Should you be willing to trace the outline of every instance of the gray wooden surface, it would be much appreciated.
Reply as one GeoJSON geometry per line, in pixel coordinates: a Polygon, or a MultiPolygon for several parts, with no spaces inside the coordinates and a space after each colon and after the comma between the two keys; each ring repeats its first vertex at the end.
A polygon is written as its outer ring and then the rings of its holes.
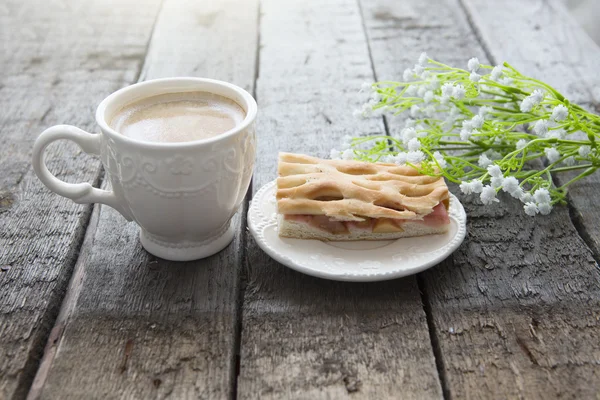
{"type": "MultiPolygon", "coordinates": [[[[519,204],[508,199],[491,210],[460,196],[468,212],[468,238],[451,258],[422,274],[388,282],[364,284],[337,283],[305,276],[285,268],[262,253],[245,229],[247,202],[235,220],[239,235],[226,250],[208,259],[189,263],[170,263],[150,256],[140,247],[136,227],[108,207],[76,205],[49,192],[37,180],[28,165],[34,138],[47,126],[67,122],[94,131],[93,110],[101,99],[116,89],[139,80],[178,75],[204,76],[231,81],[254,93],[259,104],[257,164],[250,196],[275,176],[277,150],[326,156],[344,134],[394,133],[401,125],[397,119],[356,121],[351,113],[364,99],[358,92],[363,81],[398,79],[423,50],[441,61],[463,66],[472,55],[493,64],[507,60],[522,71],[550,82],[572,99],[598,110],[600,49],[569,16],[559,0],[491,2],[487,0],[405,0],[329,0],[318,2],[294,0],[230,0],[218,2],[185,0],[65,1],[8,0],[0,4],[0,337],[0,399],[131,398],[415,398],[527,398],[598,398],[600,394],[600,247],[599,178],[595,175],[574,185],[567,207],[557,208],[551,216],[532,219],[524,215],[519,204]]],[[[69,182],[85,180],[105,185],[100,164],[69,144],[61,143],[49,149],[50,168],[69,182]]]]}

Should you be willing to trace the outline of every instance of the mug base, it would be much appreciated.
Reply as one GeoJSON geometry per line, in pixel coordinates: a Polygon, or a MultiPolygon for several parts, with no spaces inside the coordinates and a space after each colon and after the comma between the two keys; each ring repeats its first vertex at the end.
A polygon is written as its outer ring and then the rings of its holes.
{"type": "Polygon", "coordinates": [[[229,222],[227,228],[220,231],[218,235],[200,242],[170,243],[156,238],[146,232],[142,228],[140,231],[140,241],[145,250],[154,255],[163,259],[173,261],[188,261],[206,258],[219,252],[229,245],[235,236],[235,230],[229,222]]]}

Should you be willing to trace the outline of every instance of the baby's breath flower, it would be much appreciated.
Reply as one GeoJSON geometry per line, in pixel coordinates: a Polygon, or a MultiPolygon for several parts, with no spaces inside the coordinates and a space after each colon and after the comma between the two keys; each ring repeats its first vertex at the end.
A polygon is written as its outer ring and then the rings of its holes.
{"type": "Polygon", "coordinates": [[[538,208],[536,204],[532,202],[529,202],[524,205],[524,210],[526,214],[530,216],[534,216],[539,212],[538,208]]]}
{"type": "Polygon", "coordinates": [[[350,160],[354,159],[354,151],[351,149],[345,149],[341,154],[341,158],[344,160],[350,160]]]}
{"type": "Polygon", "coordinates": [[[547,189],[543,188],[538,188],[533,195],[533,199],[534,199],[536,203],[550,203],[551,201],[550,195],[547,189]]]}
{"type": "Polygon", "coordinates": [[[550,203],[549,202],[545,202],[543,203],[537,204],[537,206],[539,213],[543,215],[547,215],[552,211],[552,207],[550,203]]]}
{"type": "Polygon", "coordinates": [[[560,104],[553,109],[551,117],[554,121],[561,121],[567,118],[568,114],[568,109],[564,105],[560,104]]]}
{"type": "Polygon", "coordinates": [[[535,105],[537,105],[543,100],[545,96],[544,92],[538,89],[535,89],[530,96],[532,99],[535,105]]]}
{"type": "Polygon", "coordinates": [[[487,167],[487,171],[490,176],[495,177],[502,177],[503,175],[503,174],[500,167],[497,165],[488,165],[487,167]]]}
{"type": "Polygon", "coordinates": [[[504,192],[511,193],[517,191],[519,187],[519,181],[513,176],[507,176],[503,181],[502,185],[502,189],[504,192]]]}
{"type": "Polygon", "coordinates": [[[438,151],[437,151],[433,153],[433,156],[439,165],[442,169],[446,168],[447,164],[447,163],[443,155],[438,151]]]}
{"type": "Polygon", "coordinates": [[[520,107],[521,112],[529,112],[533,109],[534,105],[534,104],[533,100],[529,97],[527,97],[521,102],[520,107]]]}
{"type": "Polygon", "coordinates": [[[520,198],[521,202],[524,203],[532,202],[533,200],[533,196],[529,193],[527,192],[523,192],[520,198]]]}
{"type": "Polygon", "coordinates": [[[549,130],[548,134],[546,136],[549,138],[564,139],[566,135],[566,131],[562,128],[558,128],[558,129],[549,130]]]}
{"type": "Polygon", "coordinates": [[[533,130],[537,135],[542,137],[546,135],[548,131],[549,125],[549,121],[547,120],[538,120],[535,124],[533,130]]]}
{"type": "Polygon", "coordinates": [[[547,158],[550,163],[555,163],[560,157],[560,153],[554,148],[546,148],[545,147],[544,152],[547,158]]]}
{"type": "Polygon", "coordinates": [[[420,76],[424,71],[424,67],[416,63],[413,69],[414,74],[420,76]]]}
{"type": "Polygon", "coordinates": [[[442,96],[448,97],[452,96],[453,91],[454,87],[452,83],[447,82],[442,85],[441,90],[442,96]]]}
{"type": "Polygon", "coordinates": [[[416,85],[413,85],[409,86],[405,93],[406,93],[407,96],[412,97],[416,96],[418,91],[418,87],[416,85]]]}
{"type": "Polygon", "coordinates": [[[485,205],[490,205],[494,203],[495,202],[499,202],[499,201],[496,197],[496,190],[492,187],[489,185],[485,185],[487,186],[484,186],[481,192],[480,198],[481,202],[485,205]]]}
{"type": "Polygon", "coordinates": [[[521,139],[517,141],[516,145],[516,149],[520,150],[527,146],[528,142],[528,141],[524,139],[521,139]]]}
{"type": "Polygon", "coordinates": [[[490,181],[491,186],[496,189],[502,187],[504,181],[504,177],[502,176],[498,176],[496,177],[492,177],[490,181]]]}
{"type": "Polygon", "coordinates": [[[587,158],[591,152],[591,147],[587,145],[584,145],[579,148],[578,153],[581,157],[587,158]]]}
{"type": "Polygon", "coordinates": [[[402,142],[406,145],[407,145],[410,140],[417,137],[417,133],[415,128],[411,127],[407,128],[404,128],[401,132],[402,142]]]}
{"type": "Polygon", "coordinates": [[[403,79],[405,82],[409,82],[413,80],[413,71],[410,69],[408,68],[404,70],[403,75],[403,79]]]}
{"type": "Polygon", "coordinates": [[[408,150],[411,152],[413,152],[418,150],[421,148],[421,144],[418,138],[414,138],[410,140],[409,139],[407,146],[408,150]]]}
{"type": "Polygon", "coordinates": [[[507,86],[511,86],[513,84],[514,80],[512,78],[506,77],[499,82],[503,85],[507,86]]]}
{"type": "Polygon", "coordinates": [[[417,92],[418,97],[419,97],[423,98],[426,92],[427,92],[427,88],[424,86],[420,86],[417,92]]]}
{"type": "Polygon", "coordinates": [[[454,85],[452,93],[452,97],[459,100],[464,98],[466,93],[466,91],[462,85],[459,84],[455,86],[454,85]]]}
{"type": "Polygon", "coordinates": [[[403,152],[399,152],[394,158],[394,160],[393,162],[398,165],[402,165],[406,164],[407,158],[407,153],[403,152]]]}
{"type": "Polygon", "coordinates": [[[416,105],[413,105],[410,110],[410,113],[411,117],[416,118],[418,117],[421,111],[420,107],[416,105]]]}
{"type": "Polygon", "coordinates": [[[335,160],[336,159],[341,159],[341,152],[335,149],[332,149],[330,152],[330,158],[335,160]]]}
{"type": "Polygon", "coordinates": [[[480,66],[480,64],[478,58],[474,57],[470,59],[469,59],[467,64],[468,70],[472,72],[476,72],[479,70],[480,66]]]}
{"type": "Polygon", "coordinates": [[[415,151],[408,151],[406,161],[412,163],[412,164],[416,164],[420,163],[425,160],[425,155],[422,151],[419,150],[415,151]]]}
{"type": "Polygon", "coordinates": [[[438,89],[440,86],[440,82],[436,75],[430,81],[429,85],[429,89],[434,91],[438,89]]]}
{"type": "Polygon", "coordinates": [[[483,168],[486,168],[492,164],[492,160],[489,159],[485,154],[481,154],[479,157],[478,161],[478,165],[483,168]]]}
{"type": "Polygon", "coordinates": [[[575,160],[573,156],[569,156],[562,162],[568,166],[573,166],[575,164],[575,160]]]}
{"type": "Polygon", "coordinates": [[[490,114],[493,110],[491,107],[487,106],[484,106],[480,108],[478,114],[479,115],[485,118],[486,115],[490,114]]]}
{"type": "Polygon", "coordinates": [[[502,66],[498,65],[493,68],[491,74],[491,79],[495,81],[499,81],[497,80],[502,76],[503,72],[502,70],[502,66]]]}
{"type": "Polygon", "coordinates": [[[468,129],[464,127],[463,127],[460,132],[460,139],[464,141],[469,141],[472,135],[472,129],[468,129]]]}
{"type": "Polygon", "coordinates": [[[473,193],[481,193],[483,189],[483,185],[481,181],[479,180],[473,180],[469,182],[465,181],[461,183],[459,187],[464,194],[469,195],[473,193]]]}
{"type": "Polygon", "coordinates": [[[479,82],[481,79],[483,77],[475,72],[471,72],[469,79],[473,82],[479,82]]]}
{"type": "Polygon", "coordinates": [[[483,117],[479,115],[475,115],[471,120],[471,123],[474,129],[480,129],[483,125],[484,121],[483,117]]]}
{"type": "Polygon", "coordinates": [[[428,58],[426,52],[422,52],[419,57],[418,61],[419,65],[424,66],[428,63],[428,58]]]}
{"type": "Polygon", "coordinates": [[[425,103],[431,103],[434,98],[434,93],[430,90],[428,91],[427,91],[423,97],[425,103]]]}

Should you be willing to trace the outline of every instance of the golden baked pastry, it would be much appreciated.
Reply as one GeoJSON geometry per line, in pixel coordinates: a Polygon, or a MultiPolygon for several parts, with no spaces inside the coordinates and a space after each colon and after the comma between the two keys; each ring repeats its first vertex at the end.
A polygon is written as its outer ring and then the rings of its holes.
{"type": "Polygon", "coordinates": [[[356,161],[326,160],[300,154],[280,153],[279,158],[277,186],[277,203],[279,215],[279,235],[287,237],[333,240],[375,240],[442,233],[448,231],[449,221],[447,212],[449,193],[444,178],[421,175],[412,167],[383,163],[372,163],[356,161]]]}

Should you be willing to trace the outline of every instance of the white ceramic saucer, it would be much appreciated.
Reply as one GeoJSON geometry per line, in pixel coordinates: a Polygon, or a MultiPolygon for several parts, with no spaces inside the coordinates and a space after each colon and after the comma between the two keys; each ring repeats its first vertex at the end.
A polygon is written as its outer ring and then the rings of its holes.
{"type": "Polygon", "coordinates": [[[276,182],[272,181],[261,188],[253,198],[248,214],[248,223],[250,230],[259,246],[270,256],[277,261],[293,269],[306,274],[322,278],[343,281],[377,281],[393,279],[417,273],[438,264],[458,248],[464,239],[466,232],[466,215],[462,205],[455,196],[451,195],[449,214],[451,222],[450,230],[447,234],[381,241],[325,242],[314,240],[304,240],[278,237],[276,217],[277,213],[275,197],[276,182]]]}

